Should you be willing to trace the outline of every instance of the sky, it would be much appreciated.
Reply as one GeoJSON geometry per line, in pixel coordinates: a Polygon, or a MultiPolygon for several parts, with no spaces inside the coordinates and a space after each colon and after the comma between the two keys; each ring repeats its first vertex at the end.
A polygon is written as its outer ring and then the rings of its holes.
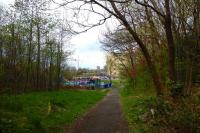
{"type": "Polygon", "coordinates": [[[0,0],[0,4],[6,4],[4,5],[11,4],[12,4],[14,0],[0,0]]]}
{"type": "MultiPolygon", "coordinates": [[[[70,60],[67,61],[69,65],[74,66],[77,68],[81,68],[96,69],[98,65],[99,66],[102,68],[105,66],[106,62],[106,53],[102,50],[101,46],[103,45],[99,42],[99,38],[101,38],[101,33],[105,31],[106,27],[105,24],[94,28],[93,28],[86,32],[73,36],[70,42],[72,46],[73,52],[74,50],[72,57],[71,55],[70,60]]],[[[12,4],[14,0],[0,0],[0,3],[2,3],[6,5],[8,4],[12,4]]],[[[98,16],[94,16],[94,18],[96,17],[98,16]]],[[[107,24],[108,26],[108,23],[107,24]]]]}
{"type": "Polygon", "coordinates": [[[76,59],[76,61],[69,62],[77,67],[78,67],[78,65],[82,68],[87,68],[94,69],[98,66],[100,66],[102,69],[105,65],[106,60],[105,57],[105,53],[101,48],[102,44],[99,42],[99,38],[101,30],[99,29],[103,26],[98,26],[100,27],[96,27],[90,30],[85,33],[82,33],[73,37],[71,41],[72,47],[74,47],[75,51],[72,56],[73,59],[76,59]]]}

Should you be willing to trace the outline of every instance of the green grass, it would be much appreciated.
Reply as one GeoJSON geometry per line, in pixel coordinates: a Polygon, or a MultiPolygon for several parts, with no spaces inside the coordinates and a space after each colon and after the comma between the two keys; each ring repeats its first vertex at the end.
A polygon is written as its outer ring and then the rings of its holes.
{"type": "Polygon", "coordinates": [[[0,95],[0,128],[2,133],[20,133],[27,132],[25,133],[50,132],[55,132],[57,133],[62,131],[64,127],[67,127],[81,116],[91,107],[98,101],[105,96],[107,91],[98,90],[92,91],[67,90],[65,91],[37,92],[27,93],[14,96],[12,95],[0,95]]]}
{"type": "Polygon", "coordinates": [[[100,81],[106,83],[104,84],[110,83],[110,80],[102,80],[100,81]]]}
{"type": "Polygon", "coordinates": [[[148,129],[148,125],[144,122],[143,118],[146,112],[150,112],[148,111],[145,105],[147,101],[155,97],[154,90],[151,88],[146,88],[144,83],[140,82],[142,83],[138,84],[136,88],[131,88],[130,85],[126,85],[125,83],[121,84],[120,93],[120,100],[121,98],[123,112],[125,117],[128,122],[129,128],[130,133],[143,133],[150,132],[148,129]]]}

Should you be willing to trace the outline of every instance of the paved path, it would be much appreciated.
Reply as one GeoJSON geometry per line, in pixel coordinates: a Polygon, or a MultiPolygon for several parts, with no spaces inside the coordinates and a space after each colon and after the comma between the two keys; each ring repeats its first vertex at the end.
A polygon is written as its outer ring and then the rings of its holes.
{"type": "Polygon", "coordinates": [[[97,106],[93,108],[82,118],[76,123],[73,125],[71,130],[70,133],[128,133],[128,129],[127,124],[123,118],[122,115],[121,107],[119,101],[119,95],[117,89],[113,89],[112,92],[107,95],[97,106]]]}

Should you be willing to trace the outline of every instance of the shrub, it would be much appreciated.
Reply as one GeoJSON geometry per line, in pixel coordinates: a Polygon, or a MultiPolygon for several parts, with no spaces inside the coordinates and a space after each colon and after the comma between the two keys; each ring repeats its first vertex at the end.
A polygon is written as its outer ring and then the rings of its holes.
{"type": "Polygon", "coordinates": [[[147,120],[146,121],[149,126],[150,126],[151,130],[159,132],[167,132],[186,133],[195,133],[200,132],[200,109],[197,107],[200,105],[192,104],[196,106],[191,106],[191,103],[195,101],[187,101],[190,99],[183,99],[182,101],[175,104],[170,101],[171,102],[162,100],[155,98],[150,98],[144,102],[145,108],[146,106],[147,111],[150,116],[146,117],[149,119],[147,120]],[[152,109],[154,110],[154,114],[153,115],[151,111],[152,109]]]}

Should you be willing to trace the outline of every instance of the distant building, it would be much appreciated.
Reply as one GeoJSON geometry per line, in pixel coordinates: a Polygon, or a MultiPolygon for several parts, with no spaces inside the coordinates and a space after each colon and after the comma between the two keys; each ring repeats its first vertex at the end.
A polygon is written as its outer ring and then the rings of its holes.
{"type": "Polygon", "coordinates": [[[105,65],[107,75],[110,76],[112,77],[110,78],[118,78],[119,74],[119,70],[118,67],[119,63],[118,60],[112,55],[110,54],[106,56],[106,67],[105,65]]]}
{"type": "Polygon", "coordinates": [[[97,71],[97,75],[100,75],[101,71],[100,66],[97,66],[97,70],[95,71],[97,71]]]}
{"type": "Polygon", "coordinates": [[[97,66],[97,70],[100,70],[100,66],[97,66]]]}

